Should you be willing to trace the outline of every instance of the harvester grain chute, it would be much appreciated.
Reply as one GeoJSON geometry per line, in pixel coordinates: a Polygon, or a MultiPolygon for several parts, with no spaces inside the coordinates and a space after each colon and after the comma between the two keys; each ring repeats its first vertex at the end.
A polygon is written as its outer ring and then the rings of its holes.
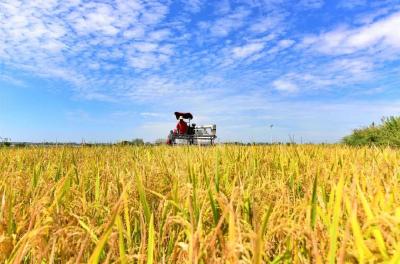
{"type": "Polygon", "coordinates": [[[190,122],[193,118],[193,114],[186,112],[175,112],[174,114],[177,120],[179,120],[176,129],[170,131],[167,143],[171,145],[214,145],[216,137],[216,124],[196,126],[196,124],[190,122]]]}

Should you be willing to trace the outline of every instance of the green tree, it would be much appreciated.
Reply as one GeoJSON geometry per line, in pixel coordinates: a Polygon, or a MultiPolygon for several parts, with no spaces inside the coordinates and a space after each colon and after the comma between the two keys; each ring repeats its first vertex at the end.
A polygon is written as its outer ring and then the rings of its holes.
{"type": "Polygon", "coordinates": [[[382,124],[376,125],[373,122],[370,126],[354,130],[353,133],[343,138],[342,142],[346,144],[355,146],[370,145],[382,145],[400,147],[400,117],[391,116],[387,118],[382,118],[381,123],[382,124]]]}

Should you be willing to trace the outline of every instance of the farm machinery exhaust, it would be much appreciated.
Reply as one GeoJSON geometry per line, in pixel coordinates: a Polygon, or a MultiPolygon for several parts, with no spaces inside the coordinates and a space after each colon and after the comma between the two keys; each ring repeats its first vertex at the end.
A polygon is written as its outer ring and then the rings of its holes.
{"type": "Polygon", "coordinates": [[[217,137],[216,132],[216,125],[214,124],[197,126],[195,123],[190,123],[194,116],[190,113],[180,112],[175,112],[174,114],[177,120],[179,120],[177,125],[175,129],[170,131],[170,133],[168,136],[167,144],[172,145],[214,145],[217,137]]]}

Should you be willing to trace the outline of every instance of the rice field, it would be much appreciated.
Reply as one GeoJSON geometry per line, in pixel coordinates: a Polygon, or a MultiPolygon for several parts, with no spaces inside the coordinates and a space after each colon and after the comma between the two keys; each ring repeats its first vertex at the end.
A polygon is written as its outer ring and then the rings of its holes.
{"type": "Polygon", "coordinates": [[[287,146],[235,146],[222,145],[214,147],[168,147],[164,146],[122,147],[54,147],[0,148],[0,263],[7,263],[394,263],[400,263],[400,150],[385,148],[353,148],[337,145],[327,146],[309,145],[287,146]]]}

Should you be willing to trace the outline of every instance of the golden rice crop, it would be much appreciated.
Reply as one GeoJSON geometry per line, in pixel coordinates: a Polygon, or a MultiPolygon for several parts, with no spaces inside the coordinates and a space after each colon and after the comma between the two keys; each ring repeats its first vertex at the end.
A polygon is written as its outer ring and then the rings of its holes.
{"type": "Polygon", "coordinates": [[[0,262],[13,263],[231,263],[400,263],[400,151],[388,148],[351,148],[339,145],[327,146],[300,145],[296,146],[236,146],[222,145],[214,147],[121,147],[36,147],[16,149],[0,149],[0,262]]]}

